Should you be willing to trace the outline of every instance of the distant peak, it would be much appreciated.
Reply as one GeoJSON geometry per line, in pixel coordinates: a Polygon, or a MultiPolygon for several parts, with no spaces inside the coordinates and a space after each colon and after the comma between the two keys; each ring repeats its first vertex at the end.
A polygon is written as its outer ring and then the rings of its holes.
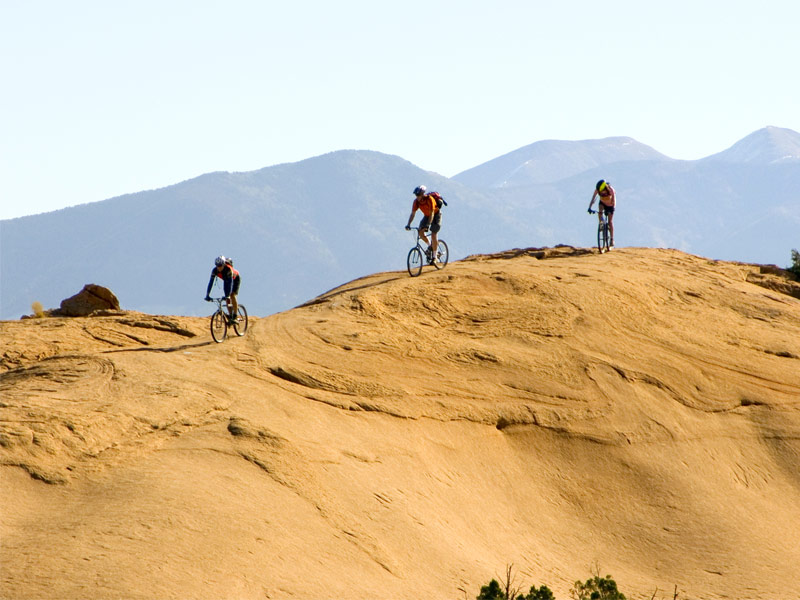
{"type": "Polygon", "coordinates": [[[619,136],[599,139],[588,139],[576,141],[560,140],[542,140],[520,148],[456,175],[452,178],[466,185],[487,188],[513,187],[534,184],[554,182],[600,166],[621,162],[656,160],[672,160],[664,155],[630,137],[619,136]]]}
{"type": "Polygon", "coordinates": [[[762,164],[770,164],[800,161],[800,133],[790,129],[773,126],[767,126],[748,135],[726,150],[708,157],[704,160],[719,162],[762,164]]]}

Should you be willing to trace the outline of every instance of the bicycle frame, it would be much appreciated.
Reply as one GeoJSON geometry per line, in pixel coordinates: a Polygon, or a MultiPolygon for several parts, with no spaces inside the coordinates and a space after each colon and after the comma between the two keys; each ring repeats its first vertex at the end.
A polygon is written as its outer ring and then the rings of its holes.
{"type": "Polygon", "coordinates": [[[449,260],[449,249],[445,241],[439,238],[436,253],[438,260],[434,262],[430,252],[430,246],[424,249],[419,228],[413,228],[415,236],[415,245],[409,252],[407,260],[408,273],[413,277],[418,276],[422,271],[423,266],[427,264],[432,265],[438,270],[444,268],[449,260]]]}
{"type": "Polygon", "coordinates": [[[248,318],[247,311],[244,305],[240,303],[238,305],[238,314],[232,319],[230,304],[224,296],[217,298],[210,298],[209,301],[216,303],[217,308],[211,316],[211,333],[213,338],[217,343],[221,343],[227,336],[229,323],[232,326],[237,336],[243,336],[246,332],[248,328],[248,318]]]}
{"type": "Polygon", "coordinates": [[[223,297],[213,298],[213,297],[209,300],[217,304],[217,310],[223,313],[223,315],[230,316],[230,300],[223,297]],[[225,310],[223,310],[223,305],[225,306],[225,310]]]}
{"type": "MultiPolygon", "coordinates": [[[[422,243],[423,244],[420,230],[417,228],[412,228],[415,233],[415,242],[417,247],[425,254],[427,249],[423,247],[422,243]]],[[[428,234],[430,230],[426,229],[422,232],[428,234]]],[[[428,247],[430,247],[430,241],[429,243],[428,247]]]]}

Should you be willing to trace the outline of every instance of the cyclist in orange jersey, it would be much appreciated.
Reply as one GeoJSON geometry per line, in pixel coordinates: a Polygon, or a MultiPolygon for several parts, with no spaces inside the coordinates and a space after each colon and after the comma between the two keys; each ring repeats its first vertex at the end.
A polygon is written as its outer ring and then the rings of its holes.
{"type": "Polygon", "coordinates": [[[441,211],[434,196],[427,193],[427,189],[423,184],[414,189],[415,199],[412,206],[412,210],[406,226],[406,230],[410,230],[417,210],[420,210],[424,215],[418,227],[419,236],[422,241],[429,245],[431,249],[432,261],[438,261],[437,257],[438,241],[438,233],[441,227],[441,211]],[[429,240],[425,234],[426,230],[430,227],[431,239],[429,240]]]}

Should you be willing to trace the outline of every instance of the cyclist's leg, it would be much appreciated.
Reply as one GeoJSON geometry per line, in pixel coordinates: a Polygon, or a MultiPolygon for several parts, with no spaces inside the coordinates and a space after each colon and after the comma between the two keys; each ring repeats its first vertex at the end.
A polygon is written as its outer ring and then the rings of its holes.
{"type": "Polygon", "coordinates": [[[237,276],[233,281],[233,285],[230,296],[231,300],[231,313],[234,317],[238,316],[238,293],[240,285],[241,276],[237,276]]]}
{"type": "Polygon", "coordinates": [[[430,241],[425,234],[426,231],[430,222],[430,217],[424,216],[419,225],[418,230],[420,239],[427,245],[430,245],[430,241]]]}
{"type": "Polygon", "coordinates": [[[433,217],[431,225],[431,233],[432,243],[431,241],[432,254],[435,258],[438,247],[438,233],[441,227],[441,212],[437,212],[433,217]]]}
{"type": "Polygon", "coordinates": [[[225,279],[223,285],[224,291],[224,295],[226,302],[226,306],[228,310],[229,316],[231,313],[231,297],[233,285],[233,278],[229,279],[225,279]]]}
{"type": "Polygon", "coordinates": [[[613,246],[614,244],[614,231],[613,220],[615,211],[613,207],[607,210],[608,218],[608,224],[610,241],[610,245],[613,246]]]}

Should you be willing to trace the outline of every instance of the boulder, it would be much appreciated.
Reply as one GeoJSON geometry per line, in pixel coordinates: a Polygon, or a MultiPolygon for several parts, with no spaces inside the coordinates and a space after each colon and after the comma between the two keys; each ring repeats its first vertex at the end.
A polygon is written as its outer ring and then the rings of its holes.
{"type": "Polygon", "coordinates": [[[120,310],[120,305],[118,299],[109,289],[95,284],[86,284],[82,290],[77,294],[62,301],[59,309],[53,311],[53,315],[74,317],[87,316],[97,311],[106,310],[120,310]]]}

